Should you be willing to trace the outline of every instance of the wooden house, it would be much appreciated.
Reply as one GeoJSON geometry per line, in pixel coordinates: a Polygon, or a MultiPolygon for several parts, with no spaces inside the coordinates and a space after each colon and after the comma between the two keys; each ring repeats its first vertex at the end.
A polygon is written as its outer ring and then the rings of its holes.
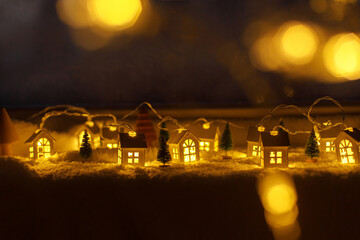
{"type": "Polygon", "coordinates": [[[354,128],[350,130],[348,129],[340,132],[336,139],[334,140],[336,151],[337,157],[340,162],[345,164],[352,163],[359,163],[359,157],[360,135],[360,130],[356,128],[354,128]]]}
{"type": "Polygon", "coordinates": [[[169,149],[171,156],[173,161],[181,162],[185,162],[185,163],[198,161],[200,159],[199,150],[200,141],[191,131],[187,130],[184,130],[180,132],[173,133],[168,141],[169,149]]]}
{"type": "Polygon", "coordinates": [[[288,133],[284,131],[278,131],[278,135],[273,135],[269,132],[261,132],[259,141],[260,151],[260,165],[266,168],[275,167],[288,167],[288,151],[290,144],[288,133]]]}
{"type": "Polygon", "coordinates": [[[147,147],[146,139],[144,134],[139,133],[134,136],[131,136],[127,133],[118,133],[119,135],[118,150],[117,158],[118,156],[118,164],[127,165],[144,166],[145,164],[145,155],[147,147]]]}
{"type": "Polygon", "coordinates": [[[207,127],[203,128],[203,124],[197,123],[199,124],[192,124],[189,128],[190,132],[200,140],[199,145],[199,150],[202,151],[213,151],[217,152],[219,148],[220,131],[218,126],[216,124],[212,124],[206,125],[207,127]]]}
{"type": "Polygon", "coordinates": [[[29,157],[32,158],[36,159],[41,158],[45,158],[49,157],[54,154],[54,146],[55,138],[50,135],[47,131],[43,129],[38,129],[40,130],[35,131],[30,138],[25,141],[25,144],[27,144],[29,148],[29,157]]]}
{"type": "Polygon", "coordinates": [[[254,127],[250,126],[248,130],[246,141],[247,143],[247,156],[250,157],[260,157],[259,141],[260,133],[256,127],[254,127]]]}

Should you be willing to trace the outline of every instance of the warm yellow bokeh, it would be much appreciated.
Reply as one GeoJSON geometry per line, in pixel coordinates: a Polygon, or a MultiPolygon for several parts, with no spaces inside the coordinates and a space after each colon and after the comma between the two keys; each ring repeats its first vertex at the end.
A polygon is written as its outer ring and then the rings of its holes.
{"type": "Polygon", "coordinates": [[[346,78],[352,80],[360,78],[360,40],[356,34],[350,33],[342,33],[344,34],[339,34],[333,37],[326,43],[323,54],[324,62],[327,69],[331,74],[337,77],[341,77],[346,78]]]}
{"type": "Polygon", "coordinates": [[[92,19],[95,23],[99,25],[107,28],[116,30],[123,29],[130,27],[135,23],[140,14],[142,10],[142,5],[140,0],[88,0],[88,7],[90,15],[92,19]]]}
{"type": "Polygon", "coordinates": [[[309,26],[305,24],[294,21],[283,24],[279,30],[278,35],[279,40],[280,48],[285,59],[290,63],[298,65],[309,63],[312,59],[317,49],[318,43],[318,38],[314,30],[309,26]]]}
{"type": "Polygon", "coordinates": [[[62,21],[68,25],[73,28],[84,28],[90,26],[90,21],[87,6],[87,0],[58,0],[56,5],[56,9],[59,17],[62,21]]]}
{"type": "Polygon", "coordinates": [[[268,205],[268,211],[274,214],[282,214],[292,210],[294,208],[296,201],[296,195],[293,189],[288,186],[288,185],[284,184],[280,184],[272,187],[268,190],[267,195],[266,197],[268,202],[267,207],[268,205]]]}
{"type": "Polygon", "coordinates": [[[281,60],[279,57],[276,46],[273,40],[274,40],[270,33],[269,35],[264,36],[257,40],[253,45],[250,51],[250,58],[253,65],[257,68],[264,71],[273,71],[278,69],[281,65],[281,60]]]}

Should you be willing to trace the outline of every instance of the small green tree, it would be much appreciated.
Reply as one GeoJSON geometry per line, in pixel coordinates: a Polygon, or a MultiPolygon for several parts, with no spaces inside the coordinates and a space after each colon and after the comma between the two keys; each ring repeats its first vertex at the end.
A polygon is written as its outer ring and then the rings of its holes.
{"type": "Polygon", "coordinates": [[[169,140],[169,133],[166,129],[165,131],[166,127],[166,123],[164,122],[161,123],[161,128],[162,128],[164,129],[160,129],[159,138],[159,144],[160,142],[162,137],[164,137],[166,142],[169,140]]]}
{"type": "Polygon", "coordinates": [[[306,145],[305,150],[305,155],[313,159],[317,157],[319,157],[320,153],[318,144],[316,138],[315,133],[313,128],[311,132],[306,145]]]}
{"type": "Polygon", "coordinates": [[[161,136],[159,144],[159,149],[157,155],[157,161],[163,163],[163,166],[170,161],[171,161],[171,157],[166,140],[164,136],[161,136]]]}
{"type": "Polygon", "coordinates": [[[91,157],[92,153],[92,149],[91,145],[89,141],[89,136],[87,130],[85,130],[85,132],[83,136],[82,142],[79,153],[82,158],[87,159],[91,157]]]}
{"type": "Polygon", "coordinates": [[[225,151],[227,156],[227,150],[228,152],[231,148],[232,150],[232,141],[230,128],[229,123],[228,121],[225,127],[221,138],[219,148],[225,151]]]}

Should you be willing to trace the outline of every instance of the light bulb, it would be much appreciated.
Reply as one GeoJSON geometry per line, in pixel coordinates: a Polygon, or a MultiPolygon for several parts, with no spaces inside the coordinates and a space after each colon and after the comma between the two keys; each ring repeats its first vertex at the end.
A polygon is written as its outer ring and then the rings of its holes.
{"type": "Polygon", "coordinates": [[[260,132],[264,132],[265,131],[265,127],[261,125],[258,127],[258,131],[260,132]]]}
{"type": "Polygon", "coordinates": [[[207,122],[203,124],[203,129],[209,129],[210,127],[210,123],[207,122]]]}
{"type": "Polygon", "coordinates": [[[130,137],[134,137],[138,134],[134,131],[132,130],[128,132],[128,134],[130,137]]]}

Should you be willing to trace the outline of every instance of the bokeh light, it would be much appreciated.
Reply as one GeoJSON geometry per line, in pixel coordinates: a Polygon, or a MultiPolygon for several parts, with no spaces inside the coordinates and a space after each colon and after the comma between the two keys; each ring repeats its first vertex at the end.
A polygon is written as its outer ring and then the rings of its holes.
{"type": "Polygon", "coordinates": [[[296,21],[292,21],[286,23],[281,26],[278,33],[280,48],[285,59],[290,63],[298,65],[309,63],[312,59],[317,49],[318,43],[318,38],[316,34],[313,29],[309,26],[305,24],[296,21]]]}
{"type": "Polygon", "coordinates": [[[68,25],[73,28],[82,28],[89,27],[91,24],[89,17],[87,5],[87,0],[58,0],[56,5],[56,9],[59,17],[62,21],[68,25]]]}
{"type": "Polygon", "coordinates": [[[297,203],[297,195],[292,178],[287,174],[279,172],[275,172],[260,178],[258,184],[258,192],[264,208],[264,214],[266,222],[271,228],[275,239],[297,239],[300,235],[300,228],[297,221],[298,212],[297,203]]]}
{"type": "Polygon", "coordinates": [[[358,36],[353,33],[343,33],[332,37],[326,44],[324,48],[323,55],[324,62],[327,69],[331,74],[337,77],[342,77],[347,79],[352,80],[360,78],[360,40],[358,36]]]}
{"type": "Polygon", "coordinates": [[[104,27],[116,30],[124,29],[133,26],[140,14],[142,10],[141,0],[88,0],[88,7],[90,15],[93,21],[98,24],[104,27]]]}

